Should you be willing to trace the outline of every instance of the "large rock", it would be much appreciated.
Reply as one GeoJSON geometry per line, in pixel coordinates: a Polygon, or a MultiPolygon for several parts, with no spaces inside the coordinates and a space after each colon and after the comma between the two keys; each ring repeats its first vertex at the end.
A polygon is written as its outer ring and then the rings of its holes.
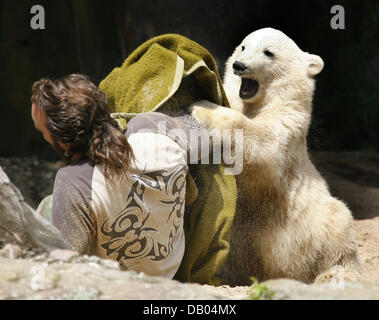
{"type": "MultiPolygon", "coordinates": [[[[54,227],[46,220],[37,214],[24,200],[19,190],[11,182],[0,166],[0,223],[1,229],[5,229],[9,233],[15,236],[20,242],[29,243],[35,247],[45,250],[50,251],[54,249],[66,249],[70,247],[66,240],[64,240],[59,230],[54,227]]],[[[1,237],[2,232],[0,232],[1,237]]]]}
{"type": "Polygon", "coordinates": [[[331,283],[327,284],[314,284],[308,285],[294,280],[284,279],[279,279],[277,280],[271,280],[264,283],[268,288],[274,292],[273,299],[300,300],[375,300],[379,299],[379,285],[369,282],[347,282],[342,286],[331,283]]]}
{"type": "Polygon", "coordinates": [[[223,297],[209,293],[198,284],[183,284],[179,282],[157,277],[149,277],[145,275],[127,271],[120,271],[115,263],[109,260],[102,260],[95,257],[81,257],[75,262],[68,263],[47,258],[40,259],[14,260],[0,257],[0,299],[68,299],[72,300],[81,299],[111,299],[152,300],[156,299],[170,300],[203,299],[212,300],[223,297]]]}
{"type": "MultiPolygon", "coordinates": [[[[120,271],[117,264],[113,261],[84,256],[72,258],[70,263],[44,255],[29,259],[12,259],[4,258],[0,256],[0,299],[48,299],[91,300],[106,299],[129,300],[194,300],[237,299],[249,299],[249,287],[214,287],[180,283],[176,281],[158,277],[152,277],[130,271],[120,271]]],[[[345,283],[343,287],[333,284],[317,284],[307,285],[297,281],[286,279],[277,279],[263,283],[272,294],[265,296],[270,299],[303,300],[357,300],[364,299],[368,300],[379,299],[379,285],[368,282],[345,283]]]]}

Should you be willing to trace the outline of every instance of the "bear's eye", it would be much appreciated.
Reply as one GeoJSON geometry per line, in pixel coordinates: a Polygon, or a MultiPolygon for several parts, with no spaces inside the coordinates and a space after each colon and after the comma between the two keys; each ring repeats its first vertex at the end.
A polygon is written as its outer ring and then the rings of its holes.
{"type": "Polygon", "coordinates": [[[269,50],[265,50],[264,53],[267,57],[272,57],[275,55],[269,50]]]}
{"type": "Polygon", "coordinates": [[[245,50],[245,46],[242,46],[241,49],[241,51],[244,51],[245,50]]]}

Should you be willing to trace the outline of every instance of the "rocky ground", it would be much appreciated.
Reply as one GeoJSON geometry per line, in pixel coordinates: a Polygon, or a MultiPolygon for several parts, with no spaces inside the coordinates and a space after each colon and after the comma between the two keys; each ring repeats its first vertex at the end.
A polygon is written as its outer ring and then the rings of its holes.
{"type": "Polygon", "coordinates": [[[0,158],[0,165],[8,176],[12,183],[16,185],[21,192],[26,202],[35,209],[43,198],[52,193],[55,176],[58,169],[63,165],[63,161],[51,162],[45,161],[34,156],[32,157],[24,157],[0,158]]]}
{"type": "MultiPolygon", "coordinates": [[[[49,255],[22,244],[13,236],[0,227],[0,298],[15,299],[135,299],[240,299],[249,298],[249,287],[230,287],[226,286],[216,287],[191,284],[181,284],[175,281],[143,276],[132,272],[121,272],[114,263],[93,257],[78,257],[73,252],[59,251],[54,252],[49,255]],[[133,290],[124,289],[133,286],[133,290]]],[[[330,152],[313,154],[314,162],[328,182],[333,195],[345,201],[351,209],[354,216],[359,249],[365,277],[361,283],[346,283],[344,289],[330,285],[306,285],[296,281],[285,279],[274,280],[267,283],[268,291],[264,289],[258,297],[280,299],[379,299],[379,155],[370,153],[354,152],[330,152]],[[275,292],[274,296],[265,294],[271,291],[275,292]]],[[[51,192],[56,171],[64,164],[48,162],[33,157],[31,158],[0,158],[0,164],[11,180],[21,191],[27,203],[36,208],[41,200],[51,192]]]]}

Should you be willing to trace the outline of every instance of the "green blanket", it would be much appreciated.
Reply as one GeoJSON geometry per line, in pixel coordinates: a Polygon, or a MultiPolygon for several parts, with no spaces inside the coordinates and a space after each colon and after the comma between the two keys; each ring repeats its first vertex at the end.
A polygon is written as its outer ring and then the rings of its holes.
{"type": "MultiPolygon", "coordinates": [[[[197,43],[177,34],[166,34],[149,40],[136,49],[125,61],[121,67],[116,68],[100,83],[99,88],[106,93],[115,118],[121,119],[120,124],[125,128],[127,120],[139,113],[157,111],[172,115],[186,108],[193,102],[204,99],[229,107],[215,61],[209,52],[197,43]]],[[[190,174],[187,183],[187,199],[192,198],[191,204],[186,206],[184,226],[185,230],[186,246],[184,257],[175,278],[180,281],[219,285],[219,280],[215,274],[224,262],[229,251],[230,231],[236,208],[236,185],[234,176],[224,175],[224,167],[220,165],[190,165],[190,174]],[[193,182],[196,181],[196,188],[193,182]]]]}

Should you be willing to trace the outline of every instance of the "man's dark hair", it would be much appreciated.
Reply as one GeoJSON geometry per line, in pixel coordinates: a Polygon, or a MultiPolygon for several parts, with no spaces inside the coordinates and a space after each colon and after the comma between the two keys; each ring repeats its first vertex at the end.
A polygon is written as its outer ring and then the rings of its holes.
{"type": "Polygon", "coordinates": [[[125,136],[120,129],[116,120],[111,117],[106,95],[98,89],[96,85],[85,76],[80,74],[72,74],[66,77],[55,80],[44,78],[33,84],[31,101],[44,111],[48,117],[46,124],[54,142],[54,148],[59,149],[58,140],[70,146],[70,154],[80,154],[82,158],[87,158],[91,165],[101,165],[106,177],[123,175],[129,167],[130,160],[133,155],[132,150],[125,136]]]}

